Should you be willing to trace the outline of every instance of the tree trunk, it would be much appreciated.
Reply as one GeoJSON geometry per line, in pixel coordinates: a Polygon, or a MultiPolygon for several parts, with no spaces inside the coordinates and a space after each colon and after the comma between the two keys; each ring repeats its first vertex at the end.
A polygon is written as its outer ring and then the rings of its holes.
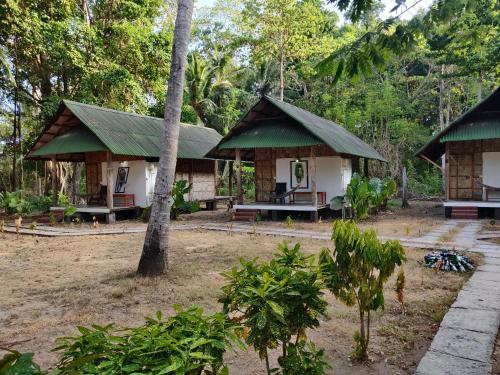
{"type": "Polygon", "coordinates": [[[281,48],[280,53],[280,100],[283,101],[284,99],[284,55],[283,48],[281,48]]]}
{"type": "Polygon", "coordinates": [[[170,224],[170,211],[172,202],[171,193],[174,181],[177,156],[179,128],[183,95],[183,88],[193,9],[193,0],[178,0],[178,7],[173,39],[174,43],[172,51],[170,74],[168,85],[165,109],[164,128],[157,174],[149,222],[142,253],[137,272],[141,276],[155,276],[163,274],[168,269],[168,248],[170,224]]]}
{"type": "Polygon", "coordinates": [[[367,358],[366,334],[365,327],[364,312],[365,311],[360,308],[360,340],[359,344],[361,348],[360,357],[359,359],[364,360],[367,358]]]}

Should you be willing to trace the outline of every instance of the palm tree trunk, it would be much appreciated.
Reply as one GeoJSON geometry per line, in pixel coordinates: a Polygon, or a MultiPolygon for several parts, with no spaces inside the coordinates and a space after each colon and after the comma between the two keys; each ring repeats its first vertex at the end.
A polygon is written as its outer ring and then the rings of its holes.
{"type": "Polygon", "coordinates": [[[178,141],[185,72],[193,9],[193,0],[178,0],[178,10],[175,24],[171,62],[165,109],[164,128],[157,174],[149,222],[142,253],[137,272],[141,276],[155,276],[164,273],[168,267],[168,248],[170,224],[171,194],[174,180],[177,157],[178,141]]]}

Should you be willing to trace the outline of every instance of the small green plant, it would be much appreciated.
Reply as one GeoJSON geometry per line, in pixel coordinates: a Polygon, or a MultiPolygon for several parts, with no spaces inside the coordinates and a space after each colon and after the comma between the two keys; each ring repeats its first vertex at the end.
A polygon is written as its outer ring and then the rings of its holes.
{"type": "Polygon", "coordinates": [[[65,217],[69,217],[73,215],[77,212],[77,207],[76,207],[72,205],[69,205],[65,207],[63,212],[64,216],[65,217]]]}
{"type": "Polygon", "coordinates": [[[300,244],[291,247],[285,242],[278,246],[278,252],[269,263],[263,262],[259,264],[257,258],[250,261],[241,260],[241,269],[234,268],[229,272],[222,274],[228,282],[222,289],[223,293],[221,300],[224,305],[224,311],[245,327],[244,338],[247,344],[253,346],[258,353],[261,359],[265,360],[267,373],[274,373],[269,364],[268,350],[277,348],[281,346],[283,363],[290,359],[289,347],[307,340],[307,329],[319,327],[319,317],[325,313],[327,304],[323,296],[322,286],[318,279],[318,275],[313,265],[314,257],[306,257],[300,250],[300,244]]]}
{"type": "Polygon", "coordinates": [[[382,243],[378,240],[375,230],[361,231],[353,221],[335,221],[333,228],[332,239],[335,245],[333,252],[326,248],[321,251],[319,263],[323,281],[327,287],[337,298],[348,306],[358,305],[360,324],[360,330],[354,336],[356,347],[352,357],[364,360],[367,359],[367,353],[370,336],[370,312],[384,307],[383,285],[393,273],[396,266],[400,265],[406,260],[404,249],[398,241],[389,241],[382,243]]]}
{"type": "Polygon", "coordinates": [[[496,222],[496,220],[494,219],[490,219],[490,222],[489,222],[491,226],[495,226],[496,222]]]}
{"type": "Polygon", "coordinates": [[[62,358],[56,367],[58,374],[146,374],[158,375],[162,374],[217,375],[228,374],[228,370],[223,361],[223,354],[235,344],[243,348],[242,342],[234,332],[240,328],[225,317],[224,313],[205,315],[202,308],[193,306],[185,311],[176,305],[176,315],[165,319],[158,311],[155,318],[147,318],[143,326],[125,329],[117,329],[114,325],[85,327],[78,327],[79,335],[57,339],[58,347],[53,350],[62,352],[62,358]]]}
{"type": "Polygon", "coordinates": [[[282,369],[281,375],[293,375],[323,375],[327,369],[332,368],[326,361],[323,350],[317,350],[314,343],[301,341],[296,344],[292,343],[288,345],[287,355],[279,357],[278,362],[282,369]]]}
{"type": "Polygon", "coordinates": [[[34,353],[21,353],[15,350],[4,348],[0,348],[0,351],[6,352],[2,358],[0,358],[0,375],[40,375],[47,374],[47,372],[41,371],[40,366],[33,362],[34,353]]]}
{"type": "Polygon", "coordinates": [[[293,224],[293,223],[292,219],[290,215],[288,215],[285,220],[285,225],[286,223],[287,228],[291,228],[293,224]]]}
{"type": "Polygon", "coordinates": [[[51,226],[55,226],[57,223],[57,219],[55,214],[52,210],[50,213],[49,211],[49,222],[51,226]]]}
{"type": "Polygon", "coordinates": [[[184,195],[189,193],[192,188],[192,184],[188,184],[187,180],[180,180],[175,182],[172,191],[173,202],[170,213],[171,219],[177,219],[181,213],[191,213],[196,212],[200,210],[200,206],[198,201],[189,202],[185,200],[184,195]]]}

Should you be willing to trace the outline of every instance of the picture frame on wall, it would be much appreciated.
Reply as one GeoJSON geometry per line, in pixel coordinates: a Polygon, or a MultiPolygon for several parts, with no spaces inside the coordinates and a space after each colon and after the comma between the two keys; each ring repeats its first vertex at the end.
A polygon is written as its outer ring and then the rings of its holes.
{"type": "Polygon", "coordinates": [[[125,193],[125,188],[127,183],[129,171],[129,167],[119,167],[117,171],[117,177],[115,185],[115,193],[125,193]]]}
{"type": "Polygon", "coordinates": [[[299,185],[301,187],[298,189],[308,189],[309,187],[308,164],[308,160],[295,160],[290,162],[290,185],[292,189],[299,185]]]}

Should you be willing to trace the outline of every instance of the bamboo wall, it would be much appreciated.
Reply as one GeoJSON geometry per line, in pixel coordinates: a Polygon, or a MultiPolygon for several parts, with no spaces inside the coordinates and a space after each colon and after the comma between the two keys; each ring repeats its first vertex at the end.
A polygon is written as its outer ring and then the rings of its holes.
{"type": "Polygon", "coordinates": [[[446,143],[446,190],[447,199],[452,200],[482,200],[482,187],[477,183],[482,181],[483,165],[482,152],[500,152],[500,139],[494,139],[492,140],[462,141],[458,142],[450,142],[446,143]]]}

